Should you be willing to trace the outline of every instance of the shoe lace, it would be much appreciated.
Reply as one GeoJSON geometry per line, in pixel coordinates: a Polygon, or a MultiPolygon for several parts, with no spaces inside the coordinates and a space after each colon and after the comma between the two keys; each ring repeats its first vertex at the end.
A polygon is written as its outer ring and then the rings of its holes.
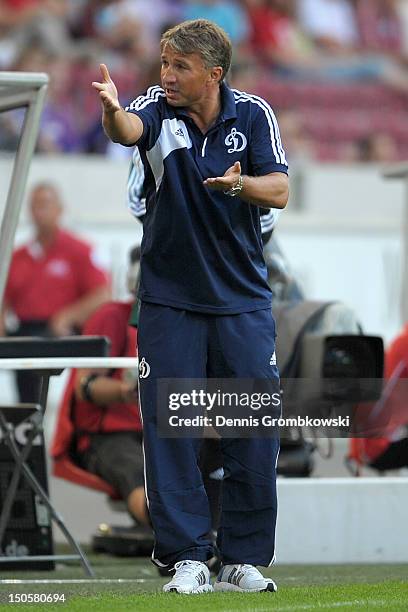
{"type": "Polygon", "coordinates": [[[200,568],[201,570],[202,563],[198,561],[188,560],[183,560],[175,563],[174,567],[177,573],[177,578],[188,577],[196,573],[200,568]]]}

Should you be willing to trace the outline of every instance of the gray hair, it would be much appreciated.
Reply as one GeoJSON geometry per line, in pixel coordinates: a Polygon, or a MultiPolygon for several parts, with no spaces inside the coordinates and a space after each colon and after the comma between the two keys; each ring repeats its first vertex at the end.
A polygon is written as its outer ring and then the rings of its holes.
{"type": "Polygon", "coordinates": [[[219,66],[223,69],[222,79],[224,79],[230,67],[232,52],[232,47],[230,39],[223,29],[211,21],[203,19],[185,21],[168,30],[163,34],[160,44],[161,52],[167,44],[176,51],[184,55],[198,53],[201,57],[206,68],[208,69],[219,66]]]}

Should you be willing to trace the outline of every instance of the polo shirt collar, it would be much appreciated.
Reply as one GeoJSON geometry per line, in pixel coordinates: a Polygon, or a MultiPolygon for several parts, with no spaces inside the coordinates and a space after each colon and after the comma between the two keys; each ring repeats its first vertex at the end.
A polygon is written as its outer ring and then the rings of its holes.
{"type": "MultiPolygon", "coordinates": [[[[216,123],[223,122],[228,120],[237,118],[236,105],[234,94],[228,85],[223,81],[220,86],[221,102],[221,112],[219,118],[216,123]]],[[[188,110],[184,107],[179,108],[174,108],[176,115],[189,117],[188,110]]]]}
{"type": "Polygon", "coordinates": [[[236,104],[234,94],[230,87],[224,82],[222,82],[220,88],[221,93],[222,107],[221,116],[224,121],[230,119],[237,119],[236,104]]]}

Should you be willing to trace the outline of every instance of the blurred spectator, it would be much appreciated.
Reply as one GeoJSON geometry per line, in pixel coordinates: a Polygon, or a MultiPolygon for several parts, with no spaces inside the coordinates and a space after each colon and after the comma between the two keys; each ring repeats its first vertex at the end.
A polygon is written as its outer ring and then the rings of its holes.
{"type": "Polygon", "coordinates": [[[348,64],[342,63],[333,66],[333,75],[366,80],[377,80],[403,91],[408,91],[408,75],[397,63],[377,52],[400,48],[402,43],[400,23],[395,3],[391,0],[297,0],[299,21],[302,27],[325,52],[340,59],[347,57],[348,64]],[[363,47],[369,54],[358,55],[357,51],[361,44],[360,33],[362,38],[363,47]]]}
{"type": "Polygon", "coordinates": [[[391,135],[384,133],[374,133],[360,140],[357,144],[357,161],[379,163],[390,163],[396,161],[398,157],[398,150],[395,142],[391,135]]]}
{"type": "MultiPolygon", "coordinates": [[[[145,525],[149,524],[144,487],[142,432],[138,402],[137,379],[135,372],[120,370],[98,370],[80,369],[72,372],[66,389],[63,402],[70,402],[73,423],[75,430],[75,455],[81,467],[99,476],[117,490],[121,497],[126,503],[130,513],[137,522],[145,525]]],[[[110,340],[110,357],[127,357],[136,356],[136,330],[128,324],[133,303],[109,302],[97,309],[84,326],[84,335],[102,335],[110,340]]]]}
{"type": "Polygon", "coordinates": [[[394,63],[384,57],[359,55],[357,51],[357,32],[355,18],[351,5],[345,0],[300,0],[298,2],[299,12],[305,11],[305,15],[310,23],[304,26],[315,32],[314,36],[307,38],[295,18],[294,5],[283,0],[246,0],[252,25],[252,42],[256,55],[278,70],[278,74],[290,78],[317,81],[349,81],[354,80],[381,81],[404,91],[408,91],[408,76],[394,63]],[[328,3],[329,10],[325,20],[319,14],[315,24],[306,10],[308,2],[316,4],[316,15],[318,5],[328,3]],[[340,26],[337,39],[336,22],[331,23],[340,8],[346,9],[343,20],[349,24],[348,28],[340,26]],[[323,31],[323,26],[326,22],[330,26],[324,36],[315,34],[323,31]],[[346,37],[346,31],[353,34],[346,37]],[[325,54],[321,53],[324,45],[325,54]]]}
{"type": "MultiPolygon", "coordinates": [[[[30,195],[30,210],[35,232],[34,240],[14,251],[11,263],[4,298],[4,305],[0,325],[0,334],[3,335],[5,330],[5,315],[9,310],[18,318],[18,328],[10,335],[23,336],[34,335],[48,337],[68,336],[80,331],[82,325],[94,310],[110,297],[106,275],[97,262],[94,250],[85,242],[59,227],[63,209],[60,195],[56,187],[49,183],[40,183],[34,187],[30,195]]],[[[20,401],[36,402],[39,397],[40,380],[37,373],[33,371],[18,372],[17,380],[20,401]]]]}
{"type": "Polygon", "coordinates": [[[0,0],[0,69],[5,69],[12,63],[18,50],[18,42],[16,39],[20,32],[25,31],[39,14],[40,6],[38,0],[30,0],[13,3],[12,0],[0,0]]]}
{"type": "Polygon", "coordinates": [[[43,153],[80,152],[82,147],[81,134],[82,123],[85,117],[76,114],[71,95],[70,84],[74,79],[71,62],[63,55],[50,55],[48,57],[48,72],[50,79],[45,106],[41,117],[40,130],[40,135],[38,143],[38,150],[43,153]]]}
{"type": "Polygon", "coordinates": [[[262,71],[259,65],[256,61],[248,59],[247,61],[240,61],[236,63],[233,63],[228,77],[230,87],[235,88],[241,91],[250,91],[260,95],[259,88],[259,84],[261,80],[262,71]]]}
{"type": "Polygon", "coordinates": [[[330,52],[341,53],[345,53],[356,48],[358,43],[358,31],[356,19],[352,4],[349,0],[297,0],[298,14],[300,24],[304,31],[311,36],[316,43],[323,49],[330,52]]]}
{"type": "MultiPolygon", "coordinates": [[[[141,16],[134,12],[129,4],[123,0],[107,0],[97,4],[95,10],[93,17],[93,26],[94,32],[99,41],[104,47],[121,55],[141,60],[149,45],[147,40],[146,31],[141,16]]],[[[110,59],[110,63],[115,60],[110,59]]]]}
{"type": "MultiPolygon", "coordinates": [[[[246,0],[251,26],[251,44],[257,57],[281,69],[283,75],[301,76],[302,70],[309,70],[318,69],[320,62],[318,55],[315,51],[313,43],[300,28],[295,18],[294,4],[292,0],[246,0]]],[[[304,74],[309,75],[309,71],[304,74]]]]}
{"type": "MultiPolygon", "coordinates": [[[[149,525],[144,486],[144,474],[142,440],[142,426],[139,412],[137,382],[137,367],[132,370],[114,369],[80,369],[71,371],[60,407],[57,425],[50,454],[57,460],[68,454],[73,462],[89,472],[95,474],[111,485],[126,503],[130,515],[141,525],[149,525]]],[[[110,340],[109,357],[136,357],[137,330],[128,323],[134,302],[108,302],[99,307],[86,322],[82,334],[104,336],[110,340]]],[[[131,249],[128,276],[129,291],[133,293],[140,266],[140,248],[131,249]]]]}
{"type": "Polygon", "coordinates": [[[323,73],[325,77],[341,80],[378,81],[403,92],[408,92],[408,73],[396,62],[392,58],[373,52],[362,54],[358,52],[360,41],[355,7],[352,0],[298,0],[298,15],[301,26],[313,39],[318,46],[329,56],[330,62],[327,66],[328,70],[323,73]]]}
{"type": "Polygon", "coordinates": [[[245,45],[249,32],[248,16],[241,6],[239,2],[232,0],[186,0],[184,9],[182,13],[183,19],[196,19],[200,18],[207,19],[216,23],[225,30],[230,37],[234,46],[245,45]]]}
{"type": "MultiPolygon", "coordinates": [[[[81,133],[82,121],[84,117],[76,114],[71,93],[70,85],[72,77],[72,62],[64,55],[50,52],[42,44],[34,43],[23,49],[15,65],[15,69],[24,72],[47,72],[50,78],[44,107],[41,117],[37,151],[45,153],[78,152],[82,150],[81,133]]],[[[12,114],[15,118],[14,127],[16,138],[20,132],[20,110],[12,114]]]]}
{"type": "Polygon", "coordinates": [[[403,52],[403,40],[401,19],[398,10],[398,5],[396,0],[356,0],[356,8],[362,47],[366,50],[371,51],[388,53],[401,58],[403,52]]]}
{"type": "MultiPolygon", "coordinates": [[[[36,150],[43,153],[106,152],[107,143],[99,119],[100,109],[99,102],[90,93],[89,83],[93,78],[98,65],[93,63],[92,56],[84,52],[74,61],[64,54],[50,52],[42,44],[37,42],[23,48],[12,69],[24,72],[47,72],[50,79],[43,111],[41,116],[40,131],[36,150]],[[76,88],[70,87],[75,80],[76,88]]],[[[0,117],[0,142],[5,141],[8,150],[15,150],[20,135],[24,110],[7,112],[7,123],[0,117]]],[[[127,102],[128,98],[133,97],[139,75],[135,69],[131,72],[126,69],[113,71],[116,82],[120,83],[124,93],[123,104],[127,102]]]]}
{"type": "Polygon", "coordinates": [[[404,54],[407,55],[408,53],[408,4],[406,0],[398,0],[397,7],[400,20],[402,37],[402,43],[404,54]]]}
{"type": "Polygon", "coordinates": [[[279,112],[279,122],[282,139],[285,143],[285,150],[289,161],[293,164],[312,160],[316,158],[316,152],[314,148],[313,142],[307,133],[304,126],[301,115],[296,110],[289,110],[279,112]]]}
{"type": "MultiPolygon", "coordinates": [[[[401,118],[379,121],[384,136],[392,132],[396,137],[400,158],[407,149],[404,132],[408,86],[408,0],[0,0],[0,69],[30,72],[49,72],[50,84],[41,123],[38,150],[45,153],[72,152],[100,153],[116,158],[129,157],[132,152],[108,143],[99,121],[99,103],[89,85],[97,73],[100,60],[108,64],[121,93],[123,106],[138,93],[160,82],[158,66],[152,63],[152,49],[157,49],[161,33],[168,25],[186,18],[209,18],[224,27],[234,41],[234,56],[230,84],[238,89],[256,92],[267,99],[275,96],[275,84],[280,92],[278,108],[292,108],[295,101],[297,111],[289,138],[303,140],[297,133],[305,115],[308,129],[313,113],[311,99],[328,100],[334,115],[335,109],[329,89],[338,87],[341,99],[349,100],[342,87],[360,88],[365,100],[364,89],[377,86],[389,96],[389,110],[401,108],[401,118]],[[406,14],[406,33],[402,16],[406,14]]],[[[361,127],[356,134],[347,133],[342,142],[329,142],[322,129],[310,129],[305,142],[298,142],[301,158],[310,154],[326,160],[357,161],[361,156],[356,143],[367,128],[361,127]]],[[[24,110],[0,114],[0,147],[7,151],[15,151],[20,135],[24,110]]],[[[366,104],[366,121],[374,110],[370,100],[366,104]]],[[[359,93],[355,99],[359,108],[364,110],[359,93]]],[[[339,101],[338,111],[345,110],[339,101]]],[[[346,108],[353,109],[350,100],[346,108]]]]}
{"type": "MultiPolygon", "coordinates": [[[[75,117],[70,96],[71,61],[68,50],[70,46],[66,18],[68,7],[67,0],[0,0],[0,22],[6,16],[10,25],[8,31],[14,43],[14,48],[10,54],[7,69],[25,72],[46,72],[51,76],[45,105],[41,119],[38,150],[42,152],[75,152],[81,150],[81,145],[77,117],[75,117]]],[[[7,117],[1,119],[0,140],[4,140],[8,150],[15,150],[20,136],[24,110],[7,113],[7,117]]]]}
{"type": "Polygon", "coordinates": [[[69,47],[70,41],[67,22],[68,0],[0,0],[0,67],[5,68],[14,61],[20,50],[33,42],[39,42],[50,51],[66,52],[69,47]]]}
{"type": "Polygon", "coordinates": [[[179,11],[176,3],[163,0],[154,0],[154,6],[150,0],[106,0],[93,4],[93,13],[91,19],[93,32],[103,44],[116,51],[133,56],[136,59],[148,59],[152,51],[156,49],[158,39],[164,25],[179,20],[179,11]]]}

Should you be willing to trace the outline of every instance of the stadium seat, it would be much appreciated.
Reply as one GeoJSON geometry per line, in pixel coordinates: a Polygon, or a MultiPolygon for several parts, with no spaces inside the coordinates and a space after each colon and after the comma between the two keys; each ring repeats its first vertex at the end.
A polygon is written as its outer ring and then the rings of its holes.
{"type": "Polygon", "coordinates": [[[258,89],[260,94],[269,101],[277,112],[295,108],[305,131],[313,142],[317,157],[321,161],[331,162],[348,160],[347,152],[350,146],[375,132],[389,134],[396,142],[399,158],[406,158],[408,131],[408,95],[376,83],[343,83],[305,82],[279,78],[268,73],[269,79],[261,76],[258,89]]]}
{"type": "Polygon", "coordinates": [[[51,456],[53,461],[52,470],[53,475],[79,485],[105,493],[113,501],[118,501],[122,498],[115,489],[100,477],[85,470],[75,462],[75,456],[73,452],[75,430],[72,420],[72,409],[71,400],[73,391],[74,379],[72,373],[66,387],[58,413],[54,437],[51,448],[51,456]]]}
{"type": "Polygon", "coordinates": [[[53,475],[60,478],[67,480],[73,483],[105,493],[113,500],[121,500],[121,498],[115,489],[105,481],[98,476],[86,471],[75,464],[69,455],[67,454],[54,459],[53,466],[53,475]]]}
{"type": "MultiPolygon", "coordinates": [[[[114,511],[127,512],[127,506],[120,494],[109,484],[98,476],[85,470],[75,462],[74,443],[74,425],[72,421],[72,404],[71,399],[73,394],[74,376],[71,372],[58,413],[54,437],[51,448],[51,454],[53,462],[52,469],[53,475],[78,485],[106,494],[109,507],[114,511]]],[[[150,527],[135,522],[130,526],[122,526],[108,525],[104,523],[100,524],[92,536],[91,543],[92,550],[97,553],[101,552],[111,554],[115,556],[150,556],[153,545],[153,533],[150,527]]]]}

